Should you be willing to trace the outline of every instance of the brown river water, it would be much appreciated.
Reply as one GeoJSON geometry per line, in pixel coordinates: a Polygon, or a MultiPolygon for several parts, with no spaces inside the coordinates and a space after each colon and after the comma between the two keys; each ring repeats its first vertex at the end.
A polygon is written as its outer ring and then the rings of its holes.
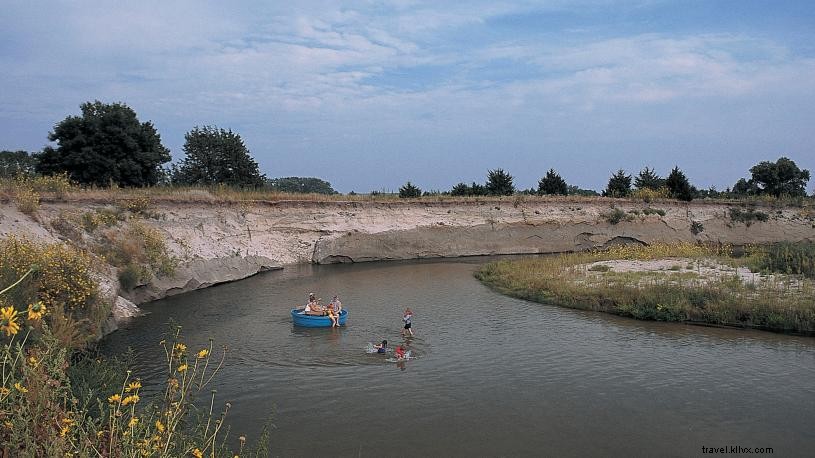
{"type": "Polygon", "coordinates": [[[446,261],[377,263],[324,266],[299,265],[145,305],[149,315],[136,319],[103,342],[106,353],[120,353],[131,347],[135,353],[134,374],[142,377],[147,395],[165,380],[161,341],[171,319],[181,325],[191,350],[205,345],[210,337],[229,348],[226,364],[215,380],[218,404],[229,402],[230,445],[243,433],[251,443],[268,419],[273,425],[270,443],[273,456],[575,456],[698,456],[707,447],[773,448],[774,456],[812,456],[815,452],[815,339],[758,332],[640,321],[534,303],[502,296],[477,282],[472,273],[485,258],[446,261]],[[289,313],[294,304],[302,303],[311,290],[327,301],[336,291],[349,311],[348,326],[337,330],[293,328],[289,313]],[[407,343],[416,359],[399,365],[365,352],[366,344],[386,339],[392,344],[407,343]],[[403,306],[413,308],[415,337],[405,342],[400,333],[403,306]]]}

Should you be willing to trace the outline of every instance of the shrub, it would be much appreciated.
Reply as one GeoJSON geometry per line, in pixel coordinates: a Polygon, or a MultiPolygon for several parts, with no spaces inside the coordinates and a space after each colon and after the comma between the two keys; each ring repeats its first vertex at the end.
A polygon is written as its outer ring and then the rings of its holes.
{"type": "Polygon", "coordinates": [[[33,190],[31,187],[23,185],[18,185],[16,188],[14,197],[16,206],[19,211],[32,217],[38,210],[40,205],[40,194],[33,190]]]}
{"type": "Polygon", "coordinates": [[[83,213],[81,217],[82,224],[85,230],[89,232],[94,232],[100,225],[109,226],[107,227],[113,226],[124,219],[123,215],[118,211],[113,209],[104,208],[83,213]]]}
{"type": "Polygon", "coordinates": [[[741,222],[749,227],[755,221],[759,221],[764,222],[768,221],[769,217],[767,213],[750,208],[746,210],[742,210],[738,208],[729,208],[729,216],[732,222],[741,222]]]}
{"type": "Polygon", "coordinates": [[[117,205],[121,210],[130,212],[133,214],[139,214],[145,216],[151,216],[150,210],[153,208],[153,202],[149,196],[137,196],[135,197],[120,200],[117,205]]]}
{"type": "Polygon", "coordinates": [[[618,208],[614,208],[609,212],[603,215],[607,222],[613,225],[615,225],[624,220],[629,221],[633,220],[633,216],[629,214],[618,208]]]}
{"type": "Polygon", "coordinates": [[[693,235],[697,235],[702,232],[704,231],[704,227],[702,223],[698,221],[692,221],[691,225],[690,226],[690,230],[693,235]]]}
{"type": "Polygon", "coordinates": [[[767,271],[788,274],[794,274],[803,275],[809,278],[815,278],[815,243],[807,242],[781,242],[765,247],[759,248],[760,253],[756,267],[761,271],[767,271]]]}
{"type": "Polygon", "coordinates": [[[133,264],[129,264],[119,270],[118,279],[121,287],[127,291],[132,291],[139,283],[142,279],[143,274],[141,269],[133,264]]]}
{"type": "Polygon", "coordinates": [[[589,271],[596,272],[607,272],[611,270],[611,267],[605,264],[595,264],[588,268],[589,271]]]}
{"type": "Polygon", "coordinates": [[[666,212],[662,209],[657,209],[649,207],[647,207],[642,210],[643,214],[648,215],[656,214],[660,216],[665,216],[666,212]]]}
{"type": "Polygon", "coordinates": [[[662,188],[653,189],[649,188],[643,188],[635,190],[631,193],[631,197],[637,199],[642,199],[644,202],[649,203],[655,199],[659,199],[668,198],[670,194],[667,188],[662,187],[662,188]]]}

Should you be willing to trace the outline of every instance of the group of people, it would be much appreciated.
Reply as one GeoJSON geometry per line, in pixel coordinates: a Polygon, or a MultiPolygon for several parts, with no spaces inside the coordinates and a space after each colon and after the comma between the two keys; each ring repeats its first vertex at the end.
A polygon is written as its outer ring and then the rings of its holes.
{"type": "Polygon", "coordinates": [[[321,298],[316,298],[315,293],[309,293],[308,301],[303,311],[306,315],[321,316],[327,316],[331,319],[332,327],[339,327],[339,317],[342,310],[342,304],[337,295],[334,295],[331,301],[326,306],[320,305],[321,298]]]}
{"type": "MultiPolygon", "coordinates": [[[[413,311],[408,307],[404,310],[402,319],[404,324],[401,334],[404,338],[408,336],[413,337],[414,333],[412,327],[413,311]]],[[[404,359],[406,356],[407,348],[403,345],[398,345],[394,351],[394,356],[398,359],[404,359]]],[[[383,339],[380,344],[375,345],[374,348],[378,353],[383,354],[388,352],[388,341],[383,339]]]]}

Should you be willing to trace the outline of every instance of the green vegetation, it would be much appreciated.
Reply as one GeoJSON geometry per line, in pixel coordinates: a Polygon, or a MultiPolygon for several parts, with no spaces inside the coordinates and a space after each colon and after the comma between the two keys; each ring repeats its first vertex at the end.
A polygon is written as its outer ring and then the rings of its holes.
{"type": "Polygon", "coordinates": [[[81,104],[82,116],[69,116],[55,126],[47,139],[59,143],[57,148],[48,147],[39,155],[36,167],[38,172],[45,175],[67,173],[70,179],[78,183],[100,186],[118,185],[128,187],[155,186],[163,176],[161,165],[171,160],[169,150],[162,145],[159,134],[150,122],[141,123],[132,109],[126,105],[118,103],[108,104],[96,101],[81,104]]]}
{"type": "Polygon", "coordinates": [[[665,179],[661,178],[654,170],[648,167],[644,167],[634,179],[634,185],[637,190],[658,190],[665,187],[665,179]]]}
{"type": "Polygon", "coordinates": [[[26,151],[10,151],[4,150],[0,152],[0,178],[7,178],[28,177],[34,175],[37,161],[35,157],[26,151]]]}
{"type": "Polygon", "coordinates": [[[815,243],[795,242],[783,242],[767,246],[753,246],[748,248],[745,262],[753,271],[769,273],[776,273],[802,275],[807,278],[815,279],[815,243]]]}
{"type": "Polygon", "coordinates": [[[674,167],[665,181],[665,185],[669,192],[671,197],[677,199],[685,201],[690,201],[693,199],[695,191],[686,176],[678,167],[674,167]]]}
{"type": "Polygon", "coordinates": [[[628,214],[622,210],[618,208],[612,208],[610,211],[603,215],[606,221],[611,224],[615,225],[623,221],[632,221],[634,217],[630,214],[628,214]]]}
{"type": "Polygon", "coordinates": [[[421,189],[414,185],[409,181],[399,189],[399,198],[415,198],[420,197],[422,193],[421,189]]]}
{"type": "Polygon", "coordinates": [[[277,178],[268,180],[268,186],[270,190],[280,192],[302,194],[323,194],[328,195],[339,194],[334,190],[329,182],[318,178],[294,177],[286,177],[284,178],[277,178]]]}
{"type": "Polygon", "coordinates": [[[515,187],[513,183],[513,177],[502,169],[498,167],[498,169],[488,171],[487,181],[485,187],[488,195],[499,196],[507,196],[515,193],[515,187]]]}
{"type": "Polygon", "coordinates": [[[627,197],[631,192],[631,183],[632,179],[630,175],[626,175],[625,170],[620,169],[612,175],[609,180],[606,188],[603,193],[603,196],[616,198],[619,197],[627,197]]]}
{"type": "Polygon", "coordinates": [[[537,192],[540,195],[568,195],[568,186],[565,180],[553,169],[550,169],[545,176],[539,180],[537,192]]]}
{"type": "Polygon", "coordinates": [[[704,231],[704,227],[702,223],[698,221],[692,221],[690,226],[690,230],[693,235],[697,235],[703,232],[704,231]]]}
{"type": "Polygon", "coordinates": [[[806,195],[806,185],[810,178],[810,172],[805,169],[800,169],[795,162],[785,157],[781,157],[776,162],[764,161],[750,168],[751,176],[750,180],[741,179],[733,186],[733,193],[739,195],[756,195],[767,194],[777,198],[782,196],[801,197],[806,195]]]}
{"type": "Polygon", "coordinates": [[[745,210],[738,208],[729,208],[729,216],[731,221],[744,223],[748,228],[754,221],[767,222],[770,216],[765,212],[756,210],[753,208],[749,208],[745,210]]]}
{"type": "Polygon", "coordinates": [[[657,209],[649,207],[645,207],[642,211],[644,215],[649,215],[656,214],[660,216],[665,216],[666,214],[665,210],[661,209],[657,209]]]}
{"type": "Polygon", "coordinates": [[[245,187],[251,188],[264,186],[265,178],[259,171],[258,164],[254,161],[239,134],[212,126],[194,127],[185,136],[185,143],[183,147],[185,155],[180,164],[171,168],[171,179],[173,183],[184,185],[208,185],[221,184],[240,188],[245,187]]]}
{"type": "Polygon", "coordinates": [[[678,245],[630,246],[616,247],[604,252],[577,253],[558,256],[495,262],[483,265],[476,275],[481,281],[503,293],[520,298],[570,307],[600,311],[641,319],[697,323],[756,328],[782,332],[815,334],[815,282],[802,276],[775,275],[746,281],[725,264],[743,268],[759,261],[776,271],[795,272],[812,272],[813,245],[779,245],[755,251],[748,257],[733,257],[726,247],[719,249],[687,244],[678,245]],[[665,271],[618,272],[597,267],[596,262],[610,260],[657,260],[673,259],[677,262],[665,271]],[[696,264],[710,270],[701,276],[695,272],[681,272],[681,263],[696,264]]]}

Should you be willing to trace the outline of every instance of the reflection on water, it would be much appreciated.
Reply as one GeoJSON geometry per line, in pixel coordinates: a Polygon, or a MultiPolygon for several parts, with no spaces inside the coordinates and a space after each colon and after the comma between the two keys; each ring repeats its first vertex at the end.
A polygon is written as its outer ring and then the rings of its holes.
{"type": "Polygon", "coordinates": [[[501,296],[480,285],[472,276],[476,260],[467,261],[388,263],[329,266],[299,266],[153,303],[146,307],[151,313],[110,337],[105,348],[114,353],[132,345],[136,352],[138,373],[154,386],[163,380],[160,341],[170,318],[182,325],[191,349],[205,345],[209,337],[229,346],[227,364],[217,379],[218,400],[232,403],[232,430],[254,438],[270,416],[276,426],[271,439],[276,456],[478,456],[697,455],[703,445],[773,446],[777,455],[809,455],[815,442],[815,339],[763,333],[646,322],[531,303],[501,296]],[[349,312],[348,326],[340,329],[293,328],[288,311],[311,290],[326,298],[338,292],[349,312]],[[365,351],[367,344],[385,339],[393,347],[404,343],[418,359],[396,363],[365,351]],[[403,307],[413,308],[415,338],[400,337],[403,307]],[[307,424],[331,428],[331,440],[308,433],[307,424]]]}

